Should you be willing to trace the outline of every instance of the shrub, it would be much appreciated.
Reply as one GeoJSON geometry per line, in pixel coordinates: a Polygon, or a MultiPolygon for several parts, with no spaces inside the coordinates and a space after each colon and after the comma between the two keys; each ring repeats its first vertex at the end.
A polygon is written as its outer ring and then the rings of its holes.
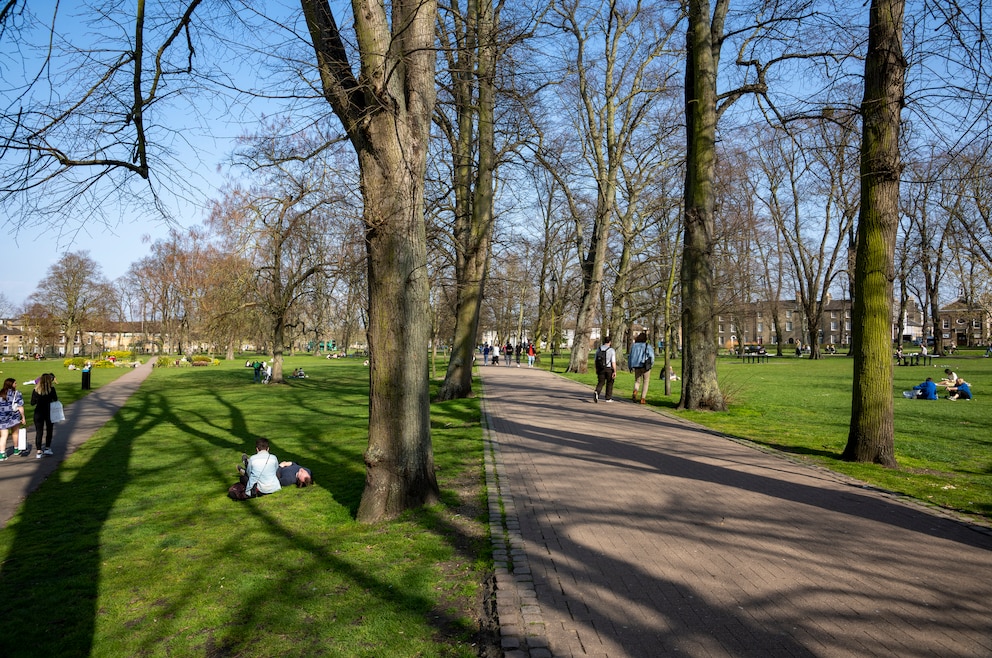
{"type": "Polygon", "coordinates": [[[169,356],[159,356],[156,361],[155,367],[168,367],[173,365],[174,359],[169,356]]]}

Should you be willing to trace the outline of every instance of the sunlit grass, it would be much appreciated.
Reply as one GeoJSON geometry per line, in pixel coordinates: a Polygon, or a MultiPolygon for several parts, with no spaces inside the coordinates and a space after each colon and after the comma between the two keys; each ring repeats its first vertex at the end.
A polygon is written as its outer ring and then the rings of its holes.
{"type": "MultiPolygon", "coordinates": [[[[734,437],[745,439],[789,454],[798,459],[812,461],[875,486],[959,512],[992,519],[992,361],[975,354],[935,359],[936,366],[896,367],[894,375],[895,445],[899,469],[888,469],[873,465],[843,462],[839,458],[847,442],[850,421],[852,360],[840,354],[815,361],[788,356],[770,358],[768,363],[746,363],[731,357],[718,358],[719,383],[731,406],[726,413],[687,412],[674,410],[681,394],[680,382],[673,382],[672,395],[666,398],[656,367],[649,391],[649,402],[656,407],[734,437]],[[930,376],[939,381],[945,367],[950,367],[971,383],[976,399],[972,401],[909,401],[900,394],[930,376]]],[[[623,399],[632,393],[633,375],[623,372],[618,375],[615,397],[623,399]]],[[[595,373],[566,376],[594,386],[595,373]]]]}
{"type": "Polygon", "coordinates": [[[367,442],[367,370],[359,360],[325,361],[297,356],[287,366],[304,365],[310,377],[281,386],[255,384],[243,363],[206,368],[157,369],[115,419],[85,444],[28,500],[0,536],[0,608],[7,626],[18,631],[0,635],[0,656],[206,656],[472,656],[477,607],[489,550],[479,499],[482,455],[479,400],[463,400],[431,406],[435,457],[446,504],[411,513],[394,523],[366,526],[354,521],[364,482],[363,452],[367,442]],[[225,497],[241,452],[251,452],[258,435],[269,437],[279,460],[294,460],[311,468],[317,485],[238,503],[225,497]]]}

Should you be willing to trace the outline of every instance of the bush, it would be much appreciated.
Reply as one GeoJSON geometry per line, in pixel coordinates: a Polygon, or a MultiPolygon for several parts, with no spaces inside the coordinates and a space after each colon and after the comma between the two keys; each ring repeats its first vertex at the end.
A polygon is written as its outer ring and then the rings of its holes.
{"type": "Polygon", "coordinates": [[[192,355],[191,359],[194,364],[200,362],[204,362],[211,363],[215,360],[211,356],[204,354],[192,355]]]}
{"type": "Polygon", "coordinates": [[[169,356],[159,356],[156,361],[155,366],[158,367],[168,367],[173,365],[174,359],[169,356]]]}
{"type": "Polygon", "coordinates": [[[107,360],[99,360],[93,361],[92,359],[85,357],[72,357],[64,360],[63,365],[68,368],[71,365],[77,369],[81,369],[85,366],[87,362],[90,362],[92,368],[113,368],[117,366],[114,362],[107,360]]]}
{"type": "Polygon", "coordinates": [[[121,350],[116,350],[114,351],[110,351],[102,355],[109,360],[112,356],[115,361],[130,361],[134,355],[131,351],[121,350]]]}

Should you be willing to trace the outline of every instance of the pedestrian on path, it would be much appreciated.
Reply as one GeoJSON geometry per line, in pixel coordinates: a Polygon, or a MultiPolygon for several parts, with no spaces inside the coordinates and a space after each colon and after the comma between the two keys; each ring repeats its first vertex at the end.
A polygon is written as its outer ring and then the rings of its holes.
{"type": "Polygon", "coordinates": [[[53,423],[51,417],[51,404],[58,401],[58,396],[55,387],[55,375],[51,373],[45,373],[38,378],[31,396],[31,403],[35,408],[34,417],[36,458],[53,455],[52,447],[53,433],[53,423]]]}
{"type": "Polygon", "coordinates": [[[595,366],[598,380],[596,388],[594,392],[594,402],[599,402],[601,393],[605,383],[605,402],[613,402],[612,397],[617,368],[616,353],[612,346],[612,338],[608,335],[603,341],[597,351],[595,361],[595,366]]]}
{"type": "Polygon", "coordinates": [[[4,381],[0,396],[0,461],[7,459],[7,439],[9,434],[13,434],[14,448],[13,455],[21,454],[17,444],[17,432],[26,422],[23,407],[24,403],[22,394],[16,390],[17,383],[14,378],[8,378],[4,381]]]}
{"type": "Polygon", "coordinates": [[[653,365],[654,355],[652,346],[647,342],[647,332],[641,332],[636,338],[628,357],[628,367],[634,372],[634,381],[632,399],[634,403],[646,404],[646,399],[650,378],[650,371],[653,365]]]}

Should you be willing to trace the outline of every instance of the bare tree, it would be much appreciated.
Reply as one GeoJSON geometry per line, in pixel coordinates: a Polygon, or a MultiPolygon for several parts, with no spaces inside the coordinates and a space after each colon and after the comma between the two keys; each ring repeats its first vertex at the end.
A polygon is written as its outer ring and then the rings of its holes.
{"type": "Polygon", "coordinates": [[[439,111],[436,119],[449,143],[453,160],[455,281],[456,291],[454,338],[446,375],[438,395],[441,400],[468,396],[472,391],[472,369],[484,289],[487,275],[494,221],[494,192],[493,177],[497,162],[495,131],[497,64],[503,46],[498,41],[499,17],[502,2],[494,3],[490,0],[475,0],[463,12],[456,0],[445,5],[445,17],[440,28],[444,56],[450,77],[450,90],[454,112],[454,121],[439,111]]]}
{"type": "Polygon", "coordinates": [[[110,284],[102,275],[100,266],[85,252],[65,253],[39,283],[37,288],[29,297],[27,303],[28,307],[39,306],[54,320],[65,337],[67,355],[71,355],[72,347],[79,331],[87,329],[87,324],[103,320],[109,314],[108,301],[113,296],[110,284]]]}

